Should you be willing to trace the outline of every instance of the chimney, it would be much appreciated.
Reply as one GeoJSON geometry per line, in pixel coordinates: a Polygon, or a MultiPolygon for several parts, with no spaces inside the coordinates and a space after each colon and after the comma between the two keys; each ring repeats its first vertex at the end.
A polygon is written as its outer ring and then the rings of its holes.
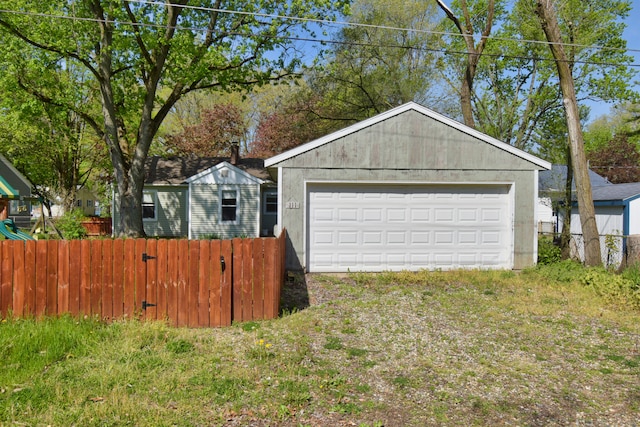
{"type": "Polygon", "coordinates": [[[233,165],[237,165],[238,161],[240,160],[239,149],[239,144],[235,142],[231,145],[230,163],[233,165]]]}

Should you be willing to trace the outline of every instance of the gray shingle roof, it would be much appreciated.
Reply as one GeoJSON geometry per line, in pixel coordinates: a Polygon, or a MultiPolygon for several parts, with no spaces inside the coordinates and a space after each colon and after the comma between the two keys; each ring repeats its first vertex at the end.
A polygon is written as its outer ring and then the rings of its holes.
{"type": "MultiPolygon", "coordinates": [[[[230,157],[199,157],[191,156],[166,158],[158,156],[148,157],[145,166],[145,184],[150,185],[175,185],[184,184],[187,179],[216,165],[224,161],[230,162],[230,157]]],[[[263,180],[270,180],[270,176],[265,168],[263,159],[247,158],[241,158],[234,166],[254,176],[263,180]]]]}
{"type": "Polygon", "coordinates": [[[610,201],[625,200],[640,195],[640,185],[639,181],[634,183],[630,183],[612,184],[603,186],[593,187],[592,189],[593,201],[610,201]]]}
{"type": "MultiPolygon", "coordinates": [[[[539,191],[543,193],[546,192],[551,192],[564,191],[564,189],[567,173],[567,166],[563,165],[553,164],[551,170],[544,170],[539,172],[539,191]]],[[[591,170],[589,170],[589,175],[592,187],[596,187],[612,185],[608,180],[591,170]]],[[[575,180],[572,184],[572,189],[575,190],[575,180]]]]}

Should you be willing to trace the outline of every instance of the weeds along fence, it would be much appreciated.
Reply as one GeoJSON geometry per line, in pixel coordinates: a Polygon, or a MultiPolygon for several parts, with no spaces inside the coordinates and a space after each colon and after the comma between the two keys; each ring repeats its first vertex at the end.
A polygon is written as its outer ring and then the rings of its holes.
{"type": "Polygon", "coordinates": [[[221,240],[193,240],[117,239],[56,241],[0,241],[0,313],[2,317],[56,316],[68,313],[74,316],[97,316],[107,321],[130,318],[157,320],[166,320],[174,326],[199,327],[229,326],[233,321],[245,321],[278,317],[280,296],[284,277],[285,253],[285,230],[278,238],[265,238],[221,240]]]}
{"type": "MultiPolygon", "coordinates": [[[[627,255],[627,243],[629,236],[614,234],[608,235],[600,235],[600,245],[603,265],[608,268],[618,268],[622,263],[626,261],[627,255]]],[[[578,234],[572,233],[570,237],[569,245],[571,258],[578,261],[583,262],[585,258],[584,251],[584,238],[582,234],[578,234]]],[[[543,233],[538,236],[546,237],[555,241],[559,240],[559,233],[543,233]]]]}

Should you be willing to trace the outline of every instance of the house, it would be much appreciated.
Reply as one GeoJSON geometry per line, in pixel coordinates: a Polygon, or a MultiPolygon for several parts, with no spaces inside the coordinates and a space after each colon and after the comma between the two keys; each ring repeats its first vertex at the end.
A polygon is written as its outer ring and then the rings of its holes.
{"type": "Polygon", "coordinates": [[[537,220],[538,171],[551,168],[549,163],[488,136],[415,103],[408,103],[268,159],[265,164],[278,186],[278,228],[286,228],[288,237],[287,268],[314,272],[333,272],[471,268],[502,269],[520,269],[535,264],[537,256],[537,220]]]}
{"type": "MultiPolygon", "coordinates": [[[[539,225],[539,231],[545,233],[558,233],[562,228],[559,222],[558,212],[560,204],[564,203],[565,199],[565,191],[567,172],[567,165],[553,164],[550,170],[544,170],[539,173],[538,221],[539,225]]],[[[606,178],[589,169],[588,173],[592,188],[601,186],[612,185],[606,178]]],[[[572,192],[575,192],[575,179],[572,183],[572,192]]]]}
{"type": "MultiPolygon", "coordinates": [[[[277,200],[276,189],[267,172],[261,159],[243,159],[236,154],[229,157],[200,158],[196,157],[180,157],[164,158],[157,156],[147,159],[142,203],[143,225],[147,236],[168,237],[187,237],[191,239],[206,238],[230,238],[244,236],[252,237],[272,235],[277,216],[277,200]]],[[[119,208],[115,206],[113,218],[114,233],[118,234],[119,216],[119,208]]]]}
{"type": "Polygon", "coordinates": [[[0,203],[3,205],[8,205],[7,217],[13,220],[18,227],[27,228],[31,227],[31,191],[32,185],[29,180],[12,165],[4,156],[0,155],[0,203]]]}
{"type": "MultiPolygon", "coordinates": [[[[592,187],[592,193],[597,227],[600,238],[601,249],[603,264],[607,266],[618,266],[622,260],[626,245],[625,236],[640,234],[640,182],[634,183],[610,184],[592,187]]],[[[576,241],[573,251],[574,258],[584,259],[584,246],[581,238],[582,230],[577,203],[574,202],[571,213],[571,233],[576,241]]]]}

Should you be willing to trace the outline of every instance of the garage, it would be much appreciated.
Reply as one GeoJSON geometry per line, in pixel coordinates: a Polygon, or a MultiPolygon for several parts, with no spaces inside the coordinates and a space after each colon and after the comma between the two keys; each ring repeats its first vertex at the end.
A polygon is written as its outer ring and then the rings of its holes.
{"type": "Polygon", "coordinates": [[[482,268],[512,268],[513,228],[513,206],[510,185],[425,185],[335,184],[320,183],[308,185],[308,230],[307,234],[308,272],[389,271],[427,269],[482,268]]]}
{"type": "Polygon", "coordinates": [[[278,186],[278,230],[287,230],[286,268],[293,271],[316,272],[371,272],[404,270],[501,269],[519,270],[536,264],[538,224],[536,217],[538,194],[538,172],[552,167],[548,162],[418,104],[410,102],[264,160],[265,166],[278,186]]]}

